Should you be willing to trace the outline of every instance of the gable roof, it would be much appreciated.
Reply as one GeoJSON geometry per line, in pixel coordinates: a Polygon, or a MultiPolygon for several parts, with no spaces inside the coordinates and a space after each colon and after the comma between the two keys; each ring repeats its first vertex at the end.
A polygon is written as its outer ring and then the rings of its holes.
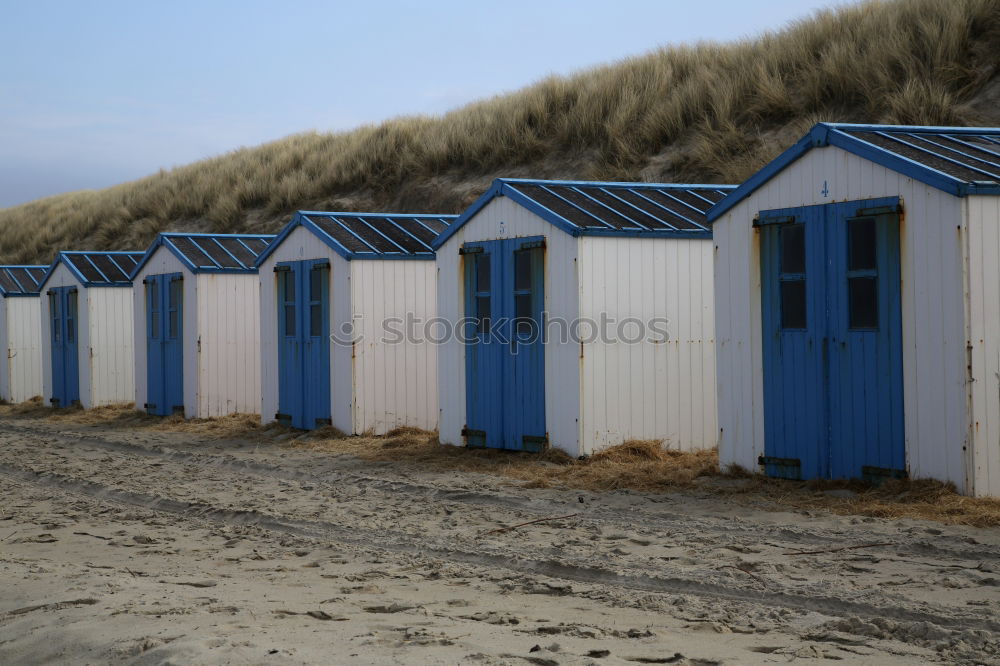
{"type": "Polygon", "coordinates": [[[433,241],[459,216],[435,214],[359,213],[299,211],[264,252],[257,258],[257,267],[273,252],[294,229],[300,226],[307,228],[323,242],[346,259],[434,259],[433,241]]]}
{"type": "Polygon", "coordinates": [[[737,189],[709,211],[708,220],[712,221],[741,201],[811,149],[818,147],[835,146],[955,196],[1000,194],[1000,128],[939,127],[849,124],[845,123],[817,123],[809,133],[742,184],[737,189]]]}
{"type": "Polygon", "coordinates": [[[46,272],[38,288],[42,288],[59,264],[63,263],[84,287],[132,287],[130,275],[143,256],[143,252],[60,251],[46,272]]]}
{"type": "Polygon", "coordinates": [[[0,293],[3,297],[22,296],[38,296],[40,285],[47,271],[48,266],[26,265],[8,265],[0,267],[0,293]]]}
{"type": "Polygon", "coordinates": [[[131,272],[130,277],[134,278],[151,258],[157,249],[164,247],[177,257],[185,267],[194,273],[257,273],[256,259],[269,245],[276,235],[246,234],[224,234],[163,232],[158,235],[135,268],[131,272]]]}
{"type": "Polygon", "coordinates": [[[443,234],[435,241],[434,248],[439,248],[464,224],[495,197],[506,196],[572,236],[591,235],[680,237],[711,238],[711,231],[705,219],[705,212],[736,187],[732,185],[705,185],[543,180],[500,178],[443,234]]]}

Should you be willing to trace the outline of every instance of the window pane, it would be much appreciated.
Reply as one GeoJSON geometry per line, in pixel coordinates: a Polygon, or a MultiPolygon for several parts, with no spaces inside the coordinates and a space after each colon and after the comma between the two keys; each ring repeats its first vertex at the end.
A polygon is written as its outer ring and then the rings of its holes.
{"type": "Polygon", "coordinates": [[[150,285],[150,290],[149,288],[151,308],[154,310],[159,310],[160,308],[159,298],[160,294],[159,283],[155,282],[150,285]]]}
{"type": "Polygon", "coordinates": [[[150,337],[153,339],[158,339],[159,335],[160,323],[159,314],[156,310],[151,313],[150,332],[150,337]]]}
{"type": "Polygon", "coordinates": [[[805,249],[805,225],[797,224],[782,226],[780,232],[781,256],[781,272],[802,274],[806,272],[805,249]]]}
{"type": "Polygon", "coordinates": [[[178,280],[174,280],[170,282],[169,289],[169,300],[168,307],[173,308],[178,308],[181,302],[181,297],[182,281],[178,280]]]}
{"type": "Polygon", "coordinates": [[[284,300],[290,302],[295,300],[295,274],[291,271],[287,271],[280,273],[284,282],[284,300]]]}
{"type": "Polygon", "coordinates": [[[519,251],[514,254],[514,265],[515,275],[514,286],[515,290],[527,290],[531,289],[531,281],[532,255],[530,250],[525,251],[519,251]]]}
{"type": "Polygon", "coordinates": [[[313,301],[320,301],[322,298],[322,292],[325,273],[325,269],[319,268],[315,268],[310,271],[310,299],[313,301]]]}
{"type": "Polygon", "coordinates": [[[314,337],[321,337],[323,332],[322,311],[322,305],[310,305],[310,335],[314,337]]]}
{"type": "Polygon", "coordinates": [[[291,305],[286,305],[284,308],[284,330],[285,336],[296,336],[295,306],[291,305]]]}
{"type": "Polygon", "coordinates": [[[67,331],[66,335],[67,337],[67,342],[73,342],[75,339],[75,318],[71,318],[67,317],[66,322],[67,331]]]}
{"type": "Polygon", "coordinates": [[[516,329],[518,334],[530,334],[533,329],[533,325],[532,298],[531,294],[515,294],[514,298],[515,304],[515,311],[516,329]]]}
{"type": "Polygon", "coordinates": [[[57,294],[49,295],[50,302],[50,306],[53,318],[60,318],[60,300],[57,294]]]}
{"type": "Polygon", "coordinates": [[[848,278],[849,314],[849,326],[853,329],[865,329],[878,328],[878,279],[873,277],[848,278]]]}
{"type": "Polygon", "coordinates": [[[806,280],[790,280],[780,282],[781,314],[781,327],[787,329],[807,329],[806,280]]]}
{"type": "Polygon", "coordinates": [[[874,218],[862,218],[848,221],[848,251],[849,257],[848,270],[873,270],[877,269],[876,224],[874,218]]]}
{"type": "Polygon", "coordinates": [[[476,279],[476,291],[483,292],[491,290],[490,273],[490,256],[484,253],[475,255],[476,279]]]}
{"type": "Polygon", "coordinates": [[[478,322],[478,332],[485,332],[489,326],[489,320],[491,316],[491,299],[487,296],[481,296],[476,298],[476,315],[478,322]]]}
{"type": "Polygon", "coordinates": [[[168,337],[171,339],[177,339],[179,334],[178,328],[179,328],[179,316],[178,310],[176,308],[169,310],[168,319],[168,324],[169,328],[168,337]]]}

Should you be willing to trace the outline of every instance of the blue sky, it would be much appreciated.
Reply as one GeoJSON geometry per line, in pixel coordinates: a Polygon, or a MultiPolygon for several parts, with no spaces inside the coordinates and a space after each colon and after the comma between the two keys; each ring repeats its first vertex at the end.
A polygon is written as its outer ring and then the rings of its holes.
{"type": "Polygon", "coordinates": [[[777,0],[751,3],[745,0],[620,0],[612,2],[588,0],[416,1],[221,0],[117,1],[0,0],[0,208],[63,191],[106,186],[244,146],[253,145],[305,130],[342,130],[400,115],[440,113],[476,99],[517,89],[552,73],[561,74],[639,54],[661,45],[738,39],[776,28],[839,0],[777,0]]]}

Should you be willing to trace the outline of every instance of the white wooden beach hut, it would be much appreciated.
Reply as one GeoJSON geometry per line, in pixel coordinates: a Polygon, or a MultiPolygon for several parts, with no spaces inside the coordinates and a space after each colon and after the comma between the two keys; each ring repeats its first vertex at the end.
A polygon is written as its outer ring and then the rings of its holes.
{"type": "Polygon", "coordinates": [[[4,353],[5,362],[0,369],[0,400],[14,403],[21,402],[42,395],[41,327],[39,285],[47,270],[46,266],[0,265],[0,353],[4,353]]]}
{"type": "Polygon", "coordinates": [[[43,396],[45,404],[62,408],[79,403],[85,408],[132,401],[134,396],[133,324],[130,274],[142,256],[142,252],[64,252],[59,253],[40,284],[41,329],[43,396]]]}
{"type": "Polygon", "coordinates": [[[717,311],[720,461],[791,478],[932,478],[952,483],[969,495],[1000,495],[1000,213],[1000,129],[821,124],[710,211],[716,245],[715,282],[717,311]]]}
{"type": "Polygon", "coordinates": [[[384,433],[401,425],[433,430],[437,425],[437,348],[418,333],[411,336],[399,335],[408,319],[424,322],[436,315],[436,271],[431,243],[456,216],[367,213],[298,212],[258,260],[261,304],[262,418],[264,422],[277,420],[306,430],[329,424],[346,433],[384,433]]]}
{"type": "Polygon", "coordinates": [[[158,415],[182,413],[188,418],[216,417],[234,413],[259,413],[261,396],[259,286],[255,261],[275,236],[271,235],[163,233],[159,234],[132,273],[133,291],[136,408],[158,415]]]}
{"type": "Polygon", "coordinates": [[[577,457],[632,439],[664,439],[672,449],[691,450],[715,446],[716,424],[711,235],[704,217],[707,209],[722,199],[731,186],[585,182],[500,179],[436,241],[439,315],[459,332],[439,348],[440,436],[442,443],[522,450],[555,446],[577,457]]]}

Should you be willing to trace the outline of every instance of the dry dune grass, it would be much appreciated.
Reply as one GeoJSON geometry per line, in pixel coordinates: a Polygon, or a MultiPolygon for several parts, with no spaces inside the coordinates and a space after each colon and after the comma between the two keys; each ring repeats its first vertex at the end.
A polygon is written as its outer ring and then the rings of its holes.
{"type": "Polygon", "coordinates": [[[0,262],[49,262],[55,249],[139,249],[161,230],[274,231],[295,208],[461,211],[495,175],[721,182],[740,182],[794,140],[815,120],[871,122],[994,124],[1000,119],[995,97],[996,54],[1000,46],[1000,4],[995,0],[879,0],[819,13],[786,28],[751,40],[672,47],[566,77],[550,77],[515,93],[477,102],[439,117],[404,117],[338,134],[307,133],[184,166],[104,190],[69,193],[0,211],[0,262]]]}
{"type": "Polygon", "coordinates": [[[858,481],[822,481],[800,482],[771,479],[738,469],[719,471],[717,451],[684,452],[668,449],[658,440],[630,440],[579,461],[556,449],[537,454],[443,446],[435,433],[413,428],[398,428],[382,436],[347,436],[332,427],[304,433],[278,424],[261,425],[257,415],[237,414],[219,418],[185,420],[179,417],[154,417],[136,411],[130,403],[85,410],[77,408],[52,410],[36,399],[22,404],[0,406],[0,416],[54,421],[111,428],[156,430],[188,433],[205,439],[251,441],[313,451],[319,454],[347,455],[375,462],[385,462],[433,472],[470,472],[510,478],[525,488],[571,488],[600,492],[623,490],[651,493],[678,491],[705,493],[748,505],[893,519],[920,519],[979,527],[1000,527],[1000,499],[963,497],[952,486],[934,481],[890,481],[877,486],[858,481]]]}

